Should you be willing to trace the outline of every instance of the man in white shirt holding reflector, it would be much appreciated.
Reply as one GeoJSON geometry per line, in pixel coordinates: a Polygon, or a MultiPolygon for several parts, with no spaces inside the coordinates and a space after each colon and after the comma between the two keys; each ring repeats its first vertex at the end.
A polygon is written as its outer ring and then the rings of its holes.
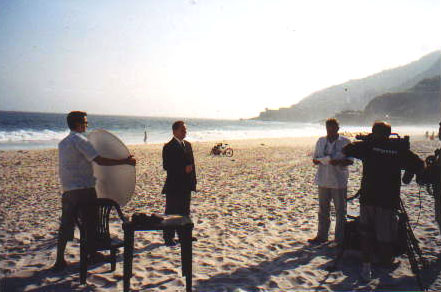
{"type": "Polygon", "coordinates": [[[62,213],[58,237],[56,261],[52,269],[55,271],[62,271],[67,265],[64,256],[67,241],[73,241],[75,217],[81,215],[84,221],[88,240],[88,249],[89,255],[95,254],[95,238],[96,218],[97,214],[95,201],[97,197],[95,189],[95,184],[96,180],[93,174],[92,161],[100,165],[108,166],[125,164],[136,165],[136,160],[131,156],[124,159],[113,159],[100,156],[86,137],[81,134],[86,131],[88,124],[87,113],[79,111],[73,111],[68,114],[67,119],[67,123],[71,133],[58,144],[59,154],[59,173],[62,190],[62,213]],[[81,205],[84,208],[79,215],[81,205]]]}

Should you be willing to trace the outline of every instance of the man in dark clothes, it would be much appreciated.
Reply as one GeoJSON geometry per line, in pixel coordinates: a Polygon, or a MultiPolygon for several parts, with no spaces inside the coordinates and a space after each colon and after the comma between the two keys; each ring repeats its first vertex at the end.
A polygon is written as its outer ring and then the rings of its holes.
{"type": "MultiPolygon", "coordinates": [[[[167,178],[162,193],[166,195],[166,203],[165,214],[173,214],[189,216],[190,212],[191,191],[196,191],[196,177],[194,157],[191,144],[183,139],[186,137],[186,124],[182,121],[177,121],[172,125],[173,137],[168,143],[164,145],[162,154],[163,160],[163,167],[167,172],[167,178]]],[[[171,246],[176,245],[175,236],[176,230],[168,230],[163,232],[163,237],[166,245],[171,246]]]]}
{"type": "Polygon", "coordinates": [[[396,211],[399,207],[400,203],[401,170],[404,169],[412,173],[419,173],[424,167],[424,162],[415,154],[409,150],[408,144],[400,142],[396,139],[389,139],[391,132],[391,126],[384,122],[377,122],[373,124],[372,132],[366,140],[353,142],[344,147],[343,153],[348,156],[363,160],[363,172],[361,185],[360,208],[360,220],[362,231],[361,245],[363,256],[363,262],[361,274],[362,279],[368,281],[371,277],[371,269],[370,265],[373,253],[373,247],[375,242],[379,243],[379,254],[382,266],[389,266],[393,263],[394,241],[396,236],[397,228],[397,215],[396,211]]]}

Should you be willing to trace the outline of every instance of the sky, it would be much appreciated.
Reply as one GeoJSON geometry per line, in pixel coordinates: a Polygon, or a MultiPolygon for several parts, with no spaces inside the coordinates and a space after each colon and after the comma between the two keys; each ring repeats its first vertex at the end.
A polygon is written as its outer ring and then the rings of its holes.
{"type": "Polygon", "coordinates": [[[276,108],[290,106],[313,92],[353,79],[362,78],[387,69],[403,65],[441,48],[441,1],[437,0],[325,0],[321,1],[273,0],[174,0],[104,1],[0,0],[0,110],[52,112],[66,113],[72,110],[84,110],[89,113],[169,117],[231,119],[255,117],[266,108],[276,108]]]}

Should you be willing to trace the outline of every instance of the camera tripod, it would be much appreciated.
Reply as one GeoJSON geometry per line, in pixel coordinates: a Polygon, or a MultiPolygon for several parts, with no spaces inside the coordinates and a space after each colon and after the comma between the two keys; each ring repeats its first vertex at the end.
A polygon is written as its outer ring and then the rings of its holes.
{"type": "MultiPolygon", "coordinates": [[[[399,218],[398,223],[398,228],[405,232],[405,244],[403,252],[407,255],[411,268],[412,272],[415,274],[418,286],[423,291],[425,290],[421,279],[421,268],[423,268],[425,264],[425,261],[422,255],[422,252],[419,246],[418,240],[416,238],[410,225],[408,216],[401,198],[398,210],[397,209],[399,218]]],[[[336,270],[338,264],[342,258],[345,250],[344,245],[343,248],[339,250],[333,265],[328,267],[327,271],[331,272],[336,270]]],[[[349,201],[354,199],[360,196],[361,190],[359,190],[354,196],[347,199],[349,201]]],[[[346,216],[351,219],[355,219],[358,217],[348,215],[346,216]]]]}
{"type": "Polygon", "coordinates": [[[425,261],[422,255],[422,253],[417,240],[410,225],[408,216],[403,203],[400,198],[400,205],[398,210],[399,222],[399,228],[403,228],[406,232],[406,249],[405,251],[407,255],[412,271],[415,275],[420,289],[424,291],[424,287],[421,280],[420,269],[421,265],[421,269],[425,264],[425,261]]]}

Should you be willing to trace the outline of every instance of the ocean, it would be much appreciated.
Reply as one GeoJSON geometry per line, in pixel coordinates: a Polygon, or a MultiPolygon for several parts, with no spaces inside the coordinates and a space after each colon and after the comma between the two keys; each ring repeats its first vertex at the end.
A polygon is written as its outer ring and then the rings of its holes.
{"type": "MultiPolygon", "coordinates": [[[[325,127],[318,123],[301,123],[246,120],[224,120],[183,118],[188,127],[187,140],[192,141],[207,141],[226,142],[237,139],[262,138],[295,137],[320,136],[325,134],[325,127]]],[[[66,122],[66,114],[0,111],[0,150],[18,150],[33,149],[56,148],[59,141],[69,133],[66,122]]],[[[171,124],[181,118],[170,118],[127,116],[117,116],[88,114],[89,131],[96,129],[105,129],[116,135],[127,145],[144,144],[144,132],[148,133],[146,143],[164,143],[171,138],[171,124]]],[[[342,126],[340,130],[350,132],[369,131],[369,127],[346,127],[342,126]]],[[[404,135],[407,131],[424,133],[425,128],[415,128],[411,129],[401,129],[404,135]]],[[[437,130],[434,125],[429,130],[437,130]]]]}

